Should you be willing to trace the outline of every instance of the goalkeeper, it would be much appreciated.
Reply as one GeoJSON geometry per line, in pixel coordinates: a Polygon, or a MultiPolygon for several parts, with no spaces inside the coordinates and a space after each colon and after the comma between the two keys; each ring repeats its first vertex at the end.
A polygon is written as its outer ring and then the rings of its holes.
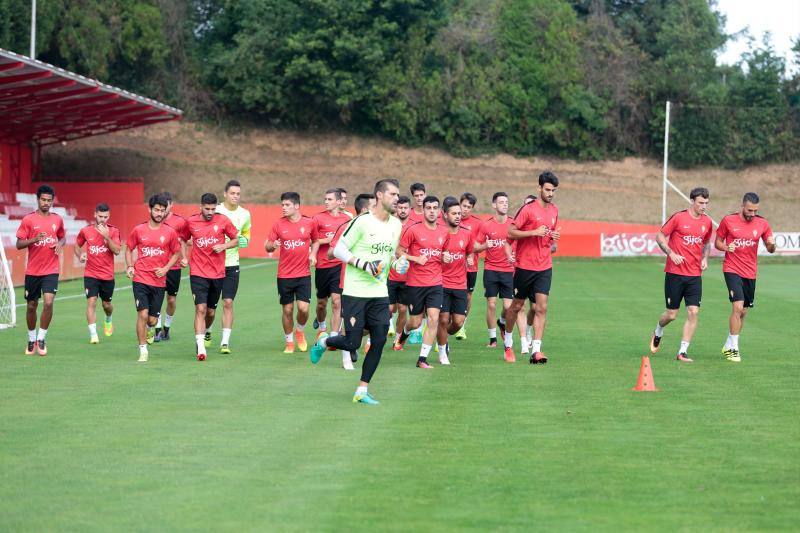
{"type": "MultiPolygon", "coordinates": [[[[333,337],[322,334],[310,352],[311,363],[318,363],[327,347],[354,352],[360,347],[363,329],[369,331],[371,342],[363,363],[361,379],[353,399],[353,403],[379,404],[368,392],[368,385],[378,366],[383,348],[386,342],[390,318],[387,284],[388,272],[398,244],[402,228],[400,221],[394,215],[399,195],[399,182],[394,179],[383,179],[376,183],[374,189],[376,204],[370,211],[356,217],[345,230],[334,249],[334,255],[346,265],[346,269],[342,297],[342,317],[345,327],[346,334],[333,337]]],[[[401,269],[407,267],[407,261],[402,258],[397,260],[395,267],[401,269]]]]}

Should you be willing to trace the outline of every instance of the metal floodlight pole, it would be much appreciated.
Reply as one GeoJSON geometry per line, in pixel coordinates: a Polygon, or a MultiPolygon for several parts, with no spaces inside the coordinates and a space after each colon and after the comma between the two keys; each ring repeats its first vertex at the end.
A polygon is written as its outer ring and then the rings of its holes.
{"type": "Polygon", "coordinates": [[[31,15],[31,25],[30,48],[30,52],[29,56],[31,59],[35,59],[36,39],[36,0],[32,0],[31,15]]]}
{"type": "Polygon", "coordinates": [[[669,134],[670,118],[670,112],[671,104],[669,100],[666,103],[665,129],[664,138],[664,152],[663,169],[662,192],[662,219],[661,221],[662,225],[666,222],[667,212],[667,195],[668,173],[669,134]]]}

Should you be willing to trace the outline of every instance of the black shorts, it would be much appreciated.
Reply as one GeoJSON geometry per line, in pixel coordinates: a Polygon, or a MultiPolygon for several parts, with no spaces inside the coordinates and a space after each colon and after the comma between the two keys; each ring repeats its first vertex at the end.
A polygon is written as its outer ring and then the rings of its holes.
{"type": "Polygon", "coordinates": [[[195,305],[206,304],[208,308],[213,309],[217,307],[222,291],[224,278],[219,278],[213,279],[197,276],[190,275],[190,286],[195,305]]]}
{"type": "Polygon", "coordinates": [[[281,305],[292,304],[295,300],[299,301],[310,302],[311,298],[311,276],[307,276],[292,278],[277,278],[277,285],[279,296],[279,301],[281,305]]]}
{"type": "Polygon", "coordinates": [[[405,282],[402,281],[388,280],[387,286],[388,292],[388,296],[390,305],[399,304],[408,305],[408,289],[405,282]]]}
{"type": "Polygon", "coordinates": [[[111,302],[113,296],[115,285],[115,279],[103,280],[92,277],[84,277],[84,282],[85,294],[87,298],[100,297],[101,300],[107,302],[111,302]]]}
{"type": "Polygon", "coordinates": [[[172,296],[176,296],[178,293],[181,281],[182,272],[181,269],[169,270],[166,277],[166,294],[172,296]]]}
{"type": "Polygon", "coordinates": [[[752,308],[754,304],[756,285],[756,279],[743,278],[737,274],[728,272],[724,272],[725,281],[728,289],[729,298],[730,302],[743,301],[745,308],[752,308]]]}
{"type": "Polygon", "coordinates": [[[478,271],[470,272],[469,270],[466,274],[467,280],[467,290],[470,294],[474,291],[476,284],[478,271]]]}
{"type": "Polygon", "coordinates": [[[240,266],[229,266],[225,268],[225,277],[223,281],[222,292],[222,298],[233,300],[238,292],[240,266]]]}
{"type": "Polygon", "coordinates": [[[441,310],[443,301],[443,287],[439,285],[427,287],[419,287],[407,286],[406,290],[409,312],[410,315],[419,315],[423,313],[429,308],[436,308],[441,310]]]}
{"type": "Polygon", "coordinates": [[[535,294],[541,294],[548,295],[550,291],[552,276],[552,268],[541,271],[526,270],[520,268],[516,268],[513,277],[513,297],[516,299],[523,299],[527,298],[535,302],[535,294]]]}
{"type": "Polygon", "coordinates": [[[686,276],[669,273],[665,273],[665,284],[664,288],[666,309],[679,310],[682,298],[685,302],[686,306],[700,306],[702,297],[702,280],[701,276],[686,276]]]}
{"type": "Polygon", "coordinates": [[[499,297],[505,299],[509,299],[513,298],[514,292],[514,276],[513,272],[504,272],[485,269],[483,275],[483,281],[485,292],[485,297],[499,297]]]}
{"type": "Polygon", "coordinates": [[[157,287],[138,282],[132,282],[132,288],[137,312],[144,310],[148,310],[148,315],[155,318],[159,317],[165,294],[165,288],[161,287],[157,287]]]}
{"type": "Polygon", "coordinates": [[[47,275],[38,276],[32,275],[25,275],[24,287],[25,293],[25,299],[28,301],[35,301],[41,298],[42,294],[47,293],[56,294],[58,289],[58,274],[49,274],[47,275]]]}
{"type": "Polygon", "coordinates": [[[327,268],[317,268],[315,271],[315,279],[316,295],[317,299],[329,298],[331,294],[341,294],[342,290],[339,285],[342,265],[340,264],[336,266],[327,268]]]}
{"type": "Polygon", "coordinates": [[[467,297],[468,291],[465,289],[461,289],[443,288],[443,296],[441,312],[459,315],[466,315],[467,307],[467,297]]]}
{"type": "Polygon", "coordinates": [[[383,328],[384,334],[388,329],[391,317],[389,311],[389,302],[388,297],[374,298],[365,298],[346,295],[342,295],[342,316],[346,331],[357,330],[360,336],[362,330],[378,331],[373,328],[383,328]]]}

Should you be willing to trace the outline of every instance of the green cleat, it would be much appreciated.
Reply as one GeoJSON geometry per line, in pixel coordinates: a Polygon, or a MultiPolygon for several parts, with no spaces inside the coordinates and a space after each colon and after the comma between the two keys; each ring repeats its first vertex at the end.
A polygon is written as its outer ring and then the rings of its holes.
{"type": "Polygon", "coordinates": [[[148,328],[146,334],[146,343],[149,345],[153,344],[155,337],[155,333],[153,328],[148,328]]]}
{"type": "Polygon", "coordinates": [[[222,354],[231,354],[231,352],[230,348],[228,344],[224,344],[220,346],[220,348],[219,352],[222,354]]]}
{"type": "Polygon", "coordinates": [[[370,405],[378,405],[381,403],[375,399],[368,393],[360,394],[356,393],[353,397],[353,403],[360,403],[370,405]]]}
{"type": "Polygon", "coordinates": [[[326,349],[324,342],[324,340],[328,338],[328,334],[322,331],[317,340],[310,350],[309,352],[311,364],[317,364],[321,359],[326,349]]]}
{"type": "Polygon", "coordinates": [[[724,349],[721,351],[727,362],[741,362],[741,357],[738,349],[724,349]]]}
{"type": "Polygon", "coordinates": [[[211,333],[210,331],[207,331],[204,336],[204,344],[206,348],[210,347],[211,345],[212,338],[211,333]]]}
{"type": "Polygon", "coordinates": [[[462,326],[460,330],[455,334],[455,338],[458,340],[465,340],[467,337],[466,330],[464,326],[462,326]]]}

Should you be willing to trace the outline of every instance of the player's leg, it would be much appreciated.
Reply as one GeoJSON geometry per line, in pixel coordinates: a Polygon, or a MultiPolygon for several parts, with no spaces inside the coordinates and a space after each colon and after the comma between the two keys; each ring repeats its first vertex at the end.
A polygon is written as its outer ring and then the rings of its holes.
{"type": "Polygon", "coordinates": [[[99,343],[99,338],[97,333],[96,316],[96,306],[98,298],[95,294],[95,296],[87,297],[87,302],[86,315],[90,340],[91,345],[99,343]]]}
{"type": "MultiPolygon", "coordinates": [[[[318,295],[315,310],[315,318],[312,325],[314,329],[318,329],[320,332],[327,331],[327,323],[326,325],[328,297],[319,297],[318,295]]],[[[319,286],[317,290],[319,292],[319,286]]]]}
{"type": "Polygon", "coordinates": [[[436,342],[441,364],[443,360],[447,360],[447,346],[451,316],[449,311],[445,311],[445,309],[449,309],[449,304],[447,301],[447,296],[444,297],[445,303],[439,314],[435,342],[436,342]]]}
{"type": "Polygon", "coordinates": [[[421,368],[431,368],[426,361],[436,339],[436,335],[438,328],[439,316],[443,300],[443,291],[441,286],[435,286],[426,288],[423,304],[425,308],[425,318],[426,328],[424,331],[418,359],[417,366],[421,368]]]}
{"type": "Polygon", "coordinates": [[[535,293],[535,299],[533,329],[533,338],[530,349],[532,354],[530,360],[531,364],[546,363],[548,358],[542,353],[542,341],[547,319],[547,313],[549,294],[535,293]]]}
{"type": "Polygon", "coordinates": [[[651,353],[654,354],[659,350],[665,327],[676,319],[683,294],[682,284],[679,276],[669,273],[665,273],[664,290],[665,306],[665,310],[660,316],[655,329],[651,337],[650,346],[651,353]]]}
{"type": "Polygon", "coordinates": [[[285,338],[285,348],[284,353],[290,353],[294,352],[294,338],[293,331],[294,323],[293,318],[294,306],[294,302],[282,304],[282,325],[285,338]]]}
{"type": "Polygon", "coordinates": [[[99,296],[104,313],[105,316],[103,326],[104,336],[111,336],[114,330],[113,323],[113,307],[112,300],[115,289],[115,281],[112,279],[102,281],[100,285],[99,296]]]}
{"type": "Polygon", "coordinates": [[[40,356],[47,355],[46,336],[53,316],[55,295],[56,295],[58,284],[58,274],[52,275],[44,276],[42,280],[42,309],[39,321],[39,328],[36,339],[37,351],[40,356]]]}
{"type": "Polygon", "coordinates": [[[464,340],[467,338],[466,327],[466,317],[468,316],[471,309],[472,298],[477,279],[477,272],[466,272],[467,284],[467,307],[463,326],[456,332],[455,337],[458,340],[464,340]]]}
{"type": "Polygon", "coordinates": [[[368,387],[380,362],[382,352],[387,340],[390,315],[388,309],[388,298],[375,298],[366,300],[363,315],[363,323],[369,332],[371,343],[370,349],[366,352],[363,364],[361,377],[353,398],[353,403],[362,403],[374,405],[379,403],[368,393],[368,387]]]}
{"type": "MultiPolygon", "coordinates": [[[[207,329],[210,328],[210,324],[213,323],[217,308],[222,295],[224,278],[219,278],[217,279],[208,279],[208,295],[206,301],[205,319],[204,323],[207,329]]],[[[230,353],[230,349],[226,350],[220,350],[220,353],[230,353]]]]}
{"type": "Polygon", "coordinates": [[[423,314],[425,310],[423,299],[425,287],[410,287],[406,286],[406,293],[408,304],[408,317],[403,328],[399,330],[401,332],[397,341],[397,345],[402,349],[405,343],[412,332],[421,326],[423,319],[423,314]]]}
{"type": "Polygon", "coordinates": [[[331,324],[338,324],[341,319],[341,294],[332,291],[330,298],[331,306],[331,324]]]}
{"type": "Polygon", "coordinates": [[[136,332],[139,348],[139,362],[147,362],[149,357],[148,352],[148,324],[151,314],[150,310],[155,304],[155,302],[151,302],[153,294],[147,285],[133,281],[132,287],[135,306],[137,314],[136,325],[136,332]]]}
{"type": "Polygon", "coordinates": [[[527,354],[529,350],[529,344],[527,334],[527,319],[526,312],[524,306],[517,315],[517,322],[516,324],[519,331],[521,347],[521,354],[527,354]]]}
{"type": "Polygon", "coordinates": [[[296,324],[294,336],[297,347],[304,352],[308,350],[308,346],[304,334],[304,329],[308,319],[311,297],[311,278],[309,276],[298,279],[296,293],[296,324]]]}
{"type": "Polygon", "coordinates": [[[486,317],[487,329],[489,337],[489,341],[486,347],[495,347],[497,343],[497,337],[496,314],[497,300],[496,296],[490,296],[486,298],[487,302],[486,309],[486,317]]]}
{"type": "Polygon", "coordinates": [[[344,334],[333,336],[323,333],[312,347],[310,351],[310,358],[312,363],[317,364],[328,347],[354,353],[360,348],[365,321],[366,298],[361,298],[343,295],[342,299],[343,307],[342,315],[348,319],[342,321],[345,329],[344,334]]]}
{"type": "Polygon", "coordinates": [[[526,318],[526,335],[528,339],[528,343],[531,344],[533,337],[533,325],[535,314],[535,301],[531,301],[529,305],[526,318]]]}
{"type": "Polygon", "coordinates": [[[28,340],[25,352],[26,355],[34,355],[36,348],[36,330],[38,315],[38,304],[41,294],[40,277],[27,275],[25,277],[26,318],[26,323],[28,331],[28,340]]]}
{"type": "Polygon", "coordinates": [[[686,306],[687,316],[686,321],[684,324],[681,342],[676,358],[681,361],[686,362],[693,362],[688,356],[689,346],[696,330],[697,326],[702,295],[702,278],[699,276],[684,276],[682,281],[683,293],[683,300],[686,306]]]}

